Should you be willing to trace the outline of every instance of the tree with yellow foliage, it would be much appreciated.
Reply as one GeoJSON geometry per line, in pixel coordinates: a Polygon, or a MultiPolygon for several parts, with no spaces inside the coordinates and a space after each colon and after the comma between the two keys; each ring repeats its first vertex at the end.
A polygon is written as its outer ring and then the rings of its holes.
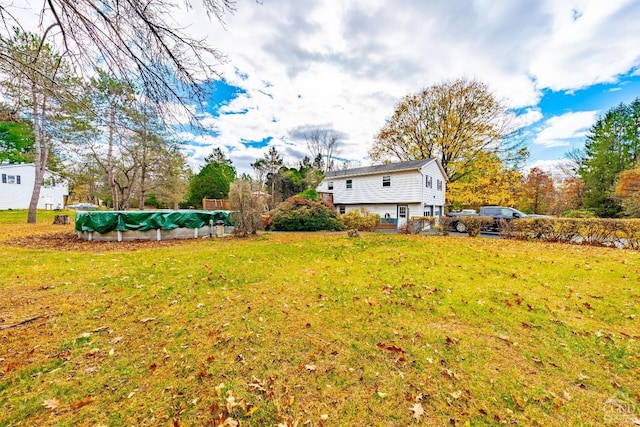
{"type": "Polygon", "coordinates": [[[508,138],[512,131],[510,123],[512,115],[502,103],[492,94],[487,85],[478,81],[461,78],[453,81],[448,81],[425,88],[419,93],[407,95],[399,102],[393,115],[379,132],[369,155],[375,161],[396,160],[403,161],[438,158],[451,184],[478,169],[478,162],[486,161],[488,153],[494,153],[504,158],[509,156],[521,157],[526,155],[526,150],[521,149],[520,144],[508,138]]]}
{"type": "Polygon", "coordinates": [[[447,185],[447,204],[455,209],[466,207],[477,208],[484,205],[490,205],[513,206],[515,202],[515,196],[519,188],[522,177],[517,170],[507,168],[498,156],[494,153],[482,151],[476,154],[475,162],[465,164],[465,168],[459,170],[462,177],[447,185]]]}

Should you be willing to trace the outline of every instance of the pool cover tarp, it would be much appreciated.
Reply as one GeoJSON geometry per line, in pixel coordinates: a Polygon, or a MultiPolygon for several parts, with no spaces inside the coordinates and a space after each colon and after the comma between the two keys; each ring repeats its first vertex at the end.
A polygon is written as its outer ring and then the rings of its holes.
{"type": "Polygon", "coordinates": [[[175,211],[98,211],[76,212],[75,223],[75,230],[81,232],[91,232],[106,233],[112,231],[126,231],[130,230],[143,231],[155,229],[170,230],[178,228],[197,228],[208,226],[212,219],[215,226],[220,219],[225,226],[231,226],[230,211],[217,210],[213,211],[203,210],[179,210],[175,211]]]}

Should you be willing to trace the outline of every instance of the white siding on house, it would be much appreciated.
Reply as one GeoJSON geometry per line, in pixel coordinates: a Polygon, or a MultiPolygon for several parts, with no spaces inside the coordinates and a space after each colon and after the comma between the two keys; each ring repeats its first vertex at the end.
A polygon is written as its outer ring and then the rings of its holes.
{"type": "MultiPolygon", "coordinates": [[[[0,209],[28,209],[35,181],[35,166],[32,164],[2,164],[0,167],[0,209]],[[9,176],[20,177],[20,185],[16,181],[9,183],[9,176]],[[7,177],[5,184],[3,176],[7,177]]],[[[37,209],[55,209],[64,208],[65,198],[68,194],[68,187],[67,182],[63,180],[56,174],[45,172],[45,184],[41,189],[37,209]]]]}
{"type": "Polygon", "coordinates": [[[446,178],[437,160],[431,159],[421,162],[417,161],[392,164],[388,167],[380,166],[367,167],[337,172],[334,176],[327,176],[317,189],[320,192],[333,193],[333,202],[340,212],[347,212],[354,209],[365,208],[371,212],[379,214],[381,218],[398,219],[398,206],[408,206],[408,218],[417,216],[430,215],[442,215],[444,210],[446,187],[446,178]],[[389,177],[390,185],[385,187],[382,183],[388,181],[383,177],[389,177]],[[426,185],[427,177],[430,177],[430,187],[426,185]],[[347,180],[351,180],[351,187],[347,188],[347,180]]]}
{"type": "Polygon", "coordinates": [[[377,204],[392,203],[399,203],[404,204],[414,202],[419,202],[421,199],[420,176],[416,171],[401,171],[403,172],[385,173],[381,174],[360,176],[327,178],[319,188],[319,191],[328,191],[333,193],[334,200],[334,204],[344,204],[373,203],[377,204]],[[387,187],[383,187],[383,176],[391,176],[391,185],[387,187]],[[347,180],[352,180],[352,188],[347,189],[347,180]],[[328,190],[328,182],[333,182],[333,190],[328,190]]]}
{"type": "Polygon", "coordinates": [[[423,176],[422,189],[423,213],[429,209],[433,210],[434,215],[440,215],[444,213],[440,208],[443,208],[445,203],[446,182],[439,167],[436,162],[431,162],[421,167],[421,173],[423,176]],[[426,176],[433,178],[431,180],[431,188],[427,188],[426,183],[426,176]],[[438,181],[441,181],[441,190],[438,190],[438,181]]]}

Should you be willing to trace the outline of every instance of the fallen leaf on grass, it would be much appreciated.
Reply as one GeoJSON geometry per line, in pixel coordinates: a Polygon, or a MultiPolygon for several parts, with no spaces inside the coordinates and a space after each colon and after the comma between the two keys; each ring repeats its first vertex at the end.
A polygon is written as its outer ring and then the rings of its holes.
{"type": "Polygon", "coordinates": [[[49,409],[57,409],[60,403],[60,401],[56,398],[51,398],[53,399],[48,399],[44,401],[43,406],[44,406],[49,409]]]}
{"type": "Polygon", "coordinates": [[[445,368],[441,370],[441,372],[442,374],[450,378],[455,379],[457,378],[457,375],[452,371],[448,369],[445,368]]]}
{"type": "Polygon", "coordinates": [[[248,386],[254,390],[264,392],[268,391],[266,390],[264,381],[261,380],[253,376],[252,381],[248,386]]]}
{"type": "Polygon", "coordinates": [[[448,345],[454,345],[458,343],[459,341],[459,339],[446,336],[445,340],[445,344],[448,345]]]}
{"type": "Polygon", "coordinates": [[[227,412],[230,413],[232,412],[234,407],[238,405],[239,404],[235,402],[235,398],[233,395],[231,390],[228,390],[226,394],[226,404],[227,412]]]}
{"type": "Polygon", "coordinates": [[[71,406],[74,409],[79,409],[91,403],[95,400],[92,396],[88,396],[84,398],[72,403],[71,406]]]}
{"type": "Polygon", "coordinates": [[[420,421],[422,417],[424,414],[424,409],[421,403],[415,403],[412,408],[409,409],[413,412],[413,417],[416,421],[420,421]]]}
{"type": "Polygon", "coordinates": [[[404,354],[405,350],[393,344],[388,344],[381,342],[380,342],[376,344],[378,348],[383,349],[394,352],[404,354]]]}
{"type": "Polygon", "coordinates": [[[309,371],[315,371],[317,369],[315,365],[309,364],[307,365],[305,365],[305,369],[309,371]]]}
{"type": "Polygon", "coordinates": [[[462,396],[463,392],[460,390],[459,390],[449,393],[453,398],[457,400],[458,399],[462,396]]]}
{"type": "Polygon", "coordinates": [[[100,349],[98,348],[94,348],[89,351],[89,352],[85,354],[85,357],[90,358],[90,357],[94,357],[100,354],[100,349]]]}
{"type": "Polygon", "coordinates": [[[513,345],[514,343],[510,336],[505,335],[500,335],[496,337],[506,342],[510,345],[513,345]]]}
{"type": "Polygon", "coordinates": [[[515,405],[515,409],[519,411],[524,411],[524,409],[528,401],[527,397],[523,398],[518,397],[520,396],[512,395],[515,405]]]}

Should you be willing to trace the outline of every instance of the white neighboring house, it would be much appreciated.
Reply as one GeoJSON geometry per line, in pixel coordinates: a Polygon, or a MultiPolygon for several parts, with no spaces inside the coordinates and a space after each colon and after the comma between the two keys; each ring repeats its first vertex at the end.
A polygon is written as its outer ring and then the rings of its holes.
{"type": "Polygon", "coordinates": [[[447,177],[438,159],[430,159],[410,161],[327,172],[325,178],[316,190],[334,204],[341,215],[350,210],[364,208],[381,216],[383,223],[393,224],[398,228],[407,222],[408,218],[415,216],[443,216],[444,210],[447,177]]]}
{"type": "MultiPolygon", "coordinates": [[[[0,210],[11,209],[28,209],[33,191],[35,179],[35,165],[32,163],[28,164],[0,164],[0,210]]],[[[44,182],[40,192],[37,208],[50,210],[57,209],[62,209],[65,205],[68,194],[68,183],[59,175],[53,172],[46,171],[44,177],[44,182]]]]}

